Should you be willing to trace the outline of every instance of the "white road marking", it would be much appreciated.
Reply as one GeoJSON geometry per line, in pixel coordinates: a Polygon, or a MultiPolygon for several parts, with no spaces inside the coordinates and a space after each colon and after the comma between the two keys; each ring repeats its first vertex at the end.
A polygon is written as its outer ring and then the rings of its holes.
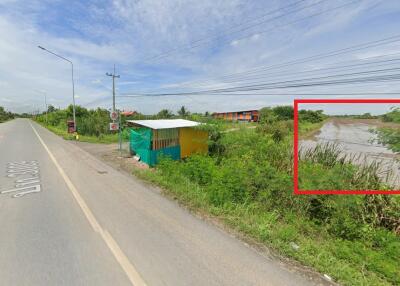
{"type": "Polygon", "coordinates": [[[117,261],[128,277],[132,285],[138,286],[141,285],[147,285],[128,258],[121,249],[118,244],[107,230],[104,230],[96,219],[94,215],[72,182],[66,174],[54,156],[38,133],[30,121],[29,123],[33,130],[46,151],[69,188],[78,204],[94,230],[96,232],[100,235],[112,253],[117,261]]]}
{"type": "Polygon", "coordinates": [[[6,177],[16,177],[23,176],[28,174],[31,175],[36,175],[27,178],[17,179],[15,182],[15,187],[16,188],[2,191],[0,191],[0,194],[5,194],[9,193],[18,192],[18,193],[11,196],[13,198],[17,198],[22,197],[28,194],[41,192],[41,188],[39,174],[39,167],[37,161],[23,161],[19,162],[11,162],[7,164],[7,173],[9,173],[6,177]],[[37,185],[31,185],[35,183],[37,185]]]}
{"type": "MultiPolygon", "coordinates": [[[[29,193],[33,193],[40,192],[41,190],[41,186],[40,184],[38,185],[31,186],[25,187],[21,187],[13,189],[2,191],[1,190],[0,194],[5,194],[13,192],[17,192],[25,190],[30,190],[28,191],[22,192],[25,194],[29,193]]],[[[19,197],[18,195],[17,197],[19,197]]]]}
{"type": "Polygon", "coordinates": [[[35,183],[40,183],[40,180],[30,180],[32,181],[27,181],[23,183],[19,183],[14,186],[18,188],[21,187],[22,187],[35,183]]]}
{"type": "Polygon", "coordinates": [[[36,185],[33,190],[32,190],[21,192],[18,193],[13,195],[12,198],[18,198],[28,194],[40,192],[41,190],[41,185],[36,185]]]}

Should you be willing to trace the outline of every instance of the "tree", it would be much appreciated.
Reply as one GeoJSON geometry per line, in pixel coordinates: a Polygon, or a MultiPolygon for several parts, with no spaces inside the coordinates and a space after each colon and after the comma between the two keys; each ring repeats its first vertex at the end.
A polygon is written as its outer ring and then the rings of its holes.
{"type": "Polygon", "coordinates": [[[278,106],[273,108],[273,111],[278,118],[278,120],[292,120],[294,116],[294,111],[293,107],[289,105],[290,106],[278,106]]]}
{"type": "MultiPolygon", "coordinates": [[[[75,113],[76,117],[82,117],[88,115],[88,110],[82,106],[76,105],[75,108],[75,113]]],[[[69,105],[66,110],[68,117],[71,118],[73,117],[73,106],[71,105],[69,105]]]]}
{"type": "Polygon", "coordinates": [[[307,121],[313,123],[315,123],[323,121],[326,117],[327,116],[323,114],[323,110],[318,110],[314,111],[310,110],[300,110],[299,113],[299,121],[307,121]]]}
{"type": "Polygon", "coordinates": [[[0,122],[3,122],[10,119],[14,118],[14,114],[10,112],[7,112],[4,108],[0,106],[0,122]]]}
{"type": "Polygon", "coordinates": [[[259,114],[260,112],[260,123],[266,123],[270,124],[276,122],[278,119],[278,117],[273,110],[269,107],[265,107],[261,109],[260,108],[259,114]]]}
{"type": "Polygon", "coordinates": [[[181,106],[181,107],[178,111],[178,115],[182,117],[187,117],[190,113],[190,112],[186,110],[185,106],[181,106]]]}
{"type": "Polygon", "coordinates": [[[48,112],[49,113],[53,112],[57,110],[53,105],[48,105],[47,113],[48,112]]]}
{"type": "Polygon", "coordinates": [[[173,112],[167,109],[162,109],[159,113],[158,111],[157,118],[164,119],[172,118],[174,114],[173,113],[173,112]]]}

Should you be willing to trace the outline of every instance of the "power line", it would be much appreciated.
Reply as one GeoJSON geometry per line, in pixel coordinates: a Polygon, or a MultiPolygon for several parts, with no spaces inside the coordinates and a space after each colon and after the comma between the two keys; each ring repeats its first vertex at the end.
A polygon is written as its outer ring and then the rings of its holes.
{"type": "MultiPolygon", "coordinates": [[[[342,93],[298,93],[294,92],[290,93],[280,93],[282,92],[268,93],[263,92],[261,93],[236,93],[220,94],[226,96],[255,96],[272,95],[276,95],[309,96],[354,96],[377,95],[400,95],[400,91],[398,92],[374,92],[342,93]]],[[[120,95],[116,97],[129,98],[143,97],[162,96],[178,96],[183,94],[174,94],[149,94],[127,95],[120,95]]],[[[215,93],[207,93],[205,94],[218,95],[215,93]]],[[[183,95],[186,96],[188,95],[183,95]]]]}
{"type": "MultiPolygon", "coordinates": [[[[215,92],[225,92],[244,91],[264,89],[272,89],[298,87],[321,85],[329,85],[341,83],[352,83],[368,81],[379,81],[389,79],[393,79],[393,76],[399,76],[400,74],[391,74],[382,76],[366,77],[362,78],[358,77],[354,78],[344,79],[333,81],[322,81],[318,82],[317,80],[330,79],[328,78],[362,75],[370,73],[375,73],[400,70],[400,68],[395,68],[391,69],[386,69],[367,71],[355,73],[339,74],[329,76],[321,77],[307,78],[299,79],[288,81],[280,81],[272,82],[260,83],[249,85],[239,86],[227,88],[212,89],[187,92],[175,93],[159,93],[160,95],[164,94],[168,95],[179,94],[183,94],[190,95],[206,93],[215,92]]],[[[122,95],[127,95],[127,93],[123,93],[122,95]]]]}
{"type": "MultiPolygon", "coordinates": [[[[298,23],[320,15],[334,11],[345,7],[361,1],[362,0],[354,0],[342,5],[341,5],[328,9],[312,14],[302,18],[297,19],[293,21],[280,25],[278,25],[270,29],[257,32],[258,35],[267,33],[273,31],[277,29],[298,23]]],[[[190,50],[194,48],[196,48],[202,45],[203,44],[199,44],[188,47],[186,47],[185,50],[190,50]]],[[[242,40],[250,37],[254,35],[252,33],[251,35],[247,35],[239,38],[235,40],[242,40]]],[[[167,55],[157,58],[157,60],[162,59],[166,57],[168,57],[168,53],[167,55]]],[[[181,48],[179,51],[182,50],[181,48]]]]}
{"type": "MultiPolygon", "coordinates": [[[[375,70],[370,70],[357,72],[342,74],[335,74],[326,76],[301,79],[294,79],[285,81],[275,82],[273,82],[277,84],[284,83],[292,83],[301,82],[307,80],[326,79],[338,77],[352,76],[357,75],[361,75],[375,73],[380,73],[400,70],[400,67],[396,67],[394,68],[383,69],[375,70]]],[[[260,84],[263,85],[267,83],[259,82],[252,82],[248,83],[245,83],[249,86],[250,85],[258,85],[260,84]]]]}
{"type": "MultiPolygon", "coordinates": [[[[288,15],[296,13],[303,10],[320,4],[328,0],[321,0],[321,1],[314,3],[286,13],[281,15],[270,18],[243,28],[229,33],[222,33],[218,35],[197,40],[193,41],[188,45],[184,47],[179,48],[175,48],[168,51],[152,57],[148,60],[155,60],[163,58],[175,52],[187,49],[191,49],[202,45],[225,37],[234,34],[242,32],[263,24],[279,19],[288,15]]],[[[307,0],[302,0],[291,4],[269,12],[261,17],[254,19],[248,22],[253,22],[280,11],[296,5],[302,2],[304,2],[307,0]]],[[[236,27],[242,26],[241,24],[236,27]]],[[[227,31],[233,30],[232,28],[227,31]]]]}
{"type": "Polygon", "coordinates": [[[264,78],[268,75],[268,78],[286,78],[291,75],[298,75],[299,73],[304,74],[308,74],[321,73],[321,71],[338,70],[348,71],[359,70],[360,66],[370,65],[374,64],[374,67],[383,67],[388,65],[392,65],[400,60],[400,57],[395,59],[387,60],[368,63],[363,63],[351,65],[339,66],[324,68],[307,70],[303,70],[294,72],[289,72],[285,71],[277,73],[270,73],[262,74],[258,76],[248,76],[240,78],[224,81],[218,84],[212,84],[215,85],[222,85],[226,84],[231,83],[245,82],[251,80],[264,78]]]}
{"type": "Polygon", "coordinates": [[[381,46],[400,41],[400,35],[396,35],[394,36],[388,37],[378,40],[370,41],[355,45],[344,48],[339,49],[324,53],[289,61],[283,63],[270,65],[265,65],[253,68],[246,71],[234,73],[223,75],[213,78],[197,81],[190,82],[183,85],[182,86],[199,83],[204,83],[209,82],[212,80],[228,78],[234,76],[242,75],[246,75],[263,71],[278,69],[304,63],[331,57],[351,52],[363,50],[368,48],[381,46]]]}

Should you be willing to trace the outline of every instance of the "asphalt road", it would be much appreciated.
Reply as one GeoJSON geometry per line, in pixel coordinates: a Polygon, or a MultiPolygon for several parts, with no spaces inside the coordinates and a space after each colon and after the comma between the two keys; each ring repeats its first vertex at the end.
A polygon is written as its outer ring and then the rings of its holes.
{"type": "Polygon", "coordinates": [[[259,253],[235,238],[212,225],[196,217],[132,177],[115,170],[73,144],[63,140],[40,126],[26,119],[17,119],[0,125],[0,285],[180,285],[316,285],[317,281],[275,260],[259,253]]]}

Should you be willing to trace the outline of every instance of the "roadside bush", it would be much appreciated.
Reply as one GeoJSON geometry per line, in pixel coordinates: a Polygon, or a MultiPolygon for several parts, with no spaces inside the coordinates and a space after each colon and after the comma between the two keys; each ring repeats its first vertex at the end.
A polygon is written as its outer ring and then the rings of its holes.
{"type": "MultiPolygon", "coordinates": [[[[394,196],[311,196],[293,195],[293,153],[292,120],[280,121],[270,108],[265,111],[269,117],[264,124],[252,129],[243,127],[238,130],[225,132],[217,123],[210,129],[213,133],[210,142],[210,155],[197,154],[180,162],[164,159],[157,168],[156,173],[165,186],[169,186],[185,200],[200,199],[195,204],[209,207],[211,213],[221,215],[222,219],[267,243],[273,242],[282,250],[312,265],[319,267],[324,271],[331,266],[333,260],[337,264],[346,264],[349,270],[341,270],[333,266],[344,278],[351,270],[355,273],[364,272],[356,284],[363,285],[363,274],[369,277],[367,281],[385,281],[385,283],[400,284],[400,274],[393,261],[400,261],[400,238],[395,234],[400,232],[399,198],[394,196]],[[294,241],[300,245],[300,251],[293,251],[288,244],[294,241]],[[304,242],[310,240],[310,245],[304,242]],[[322,244],[325,248],[319,249],[322,244]]],[[[299,183],[303,189],[384,189],[389,187],[382,183],[376,174],[378,166],[371,164],[359,167],[351,163],[352,158],[344,156],[336,144],[327,144],[300,151],[299,183]]],[[[319,111],[307,115],[320,121],[319,111]]]]}
{"type": "Polygon", "coordinates": [[[379,143],[386,145],[392,150],[395,152],[400,152],[400,130],[392,128],[379,128],[376,132],[378,136],[378,139],[379,143]]]}
{"type": "Polygon", "coordinates": [[[305,121],[313,123],[317,123],[323,121],[326,117],[326,115],[324,115],[322,110],[313,111],[311,110],[299,110],[299,121],[305,121]]]}
{"type": "Polygon", "coordinates": [[[9,112],[7,112],[1,105],[0,107],[0,123],[6,121],[10,119],[12,119],[16,116],[13,113],[9,112]]]}
{"type": "MultiPolygon", "coordinates": [[[[76,106],[76,110],[77,132],[82,135],[94,136],[99,137],[103,135],[112,134],[109,130],[109,124],[110,120],[109,115],[109,111],[105,109],[98,108],[94,110],[88,110],[85,108],[80,106],[76,106]]],[[[67,130],[67,120],[72,120],[73,116],[73,109],[71,104],[64,110],[55,110],[47,114],[43,113],[42,115],[36,117],[37,121],[50,126],[56,127],[61,130],[67,130]]]]}
{"type": "Polygon", "coordinates": [[[400,108],[396,108],[389,112],[387,113],[382,116],[382,120],[385,122],[391,122],[400,123],[400,108]]]}

